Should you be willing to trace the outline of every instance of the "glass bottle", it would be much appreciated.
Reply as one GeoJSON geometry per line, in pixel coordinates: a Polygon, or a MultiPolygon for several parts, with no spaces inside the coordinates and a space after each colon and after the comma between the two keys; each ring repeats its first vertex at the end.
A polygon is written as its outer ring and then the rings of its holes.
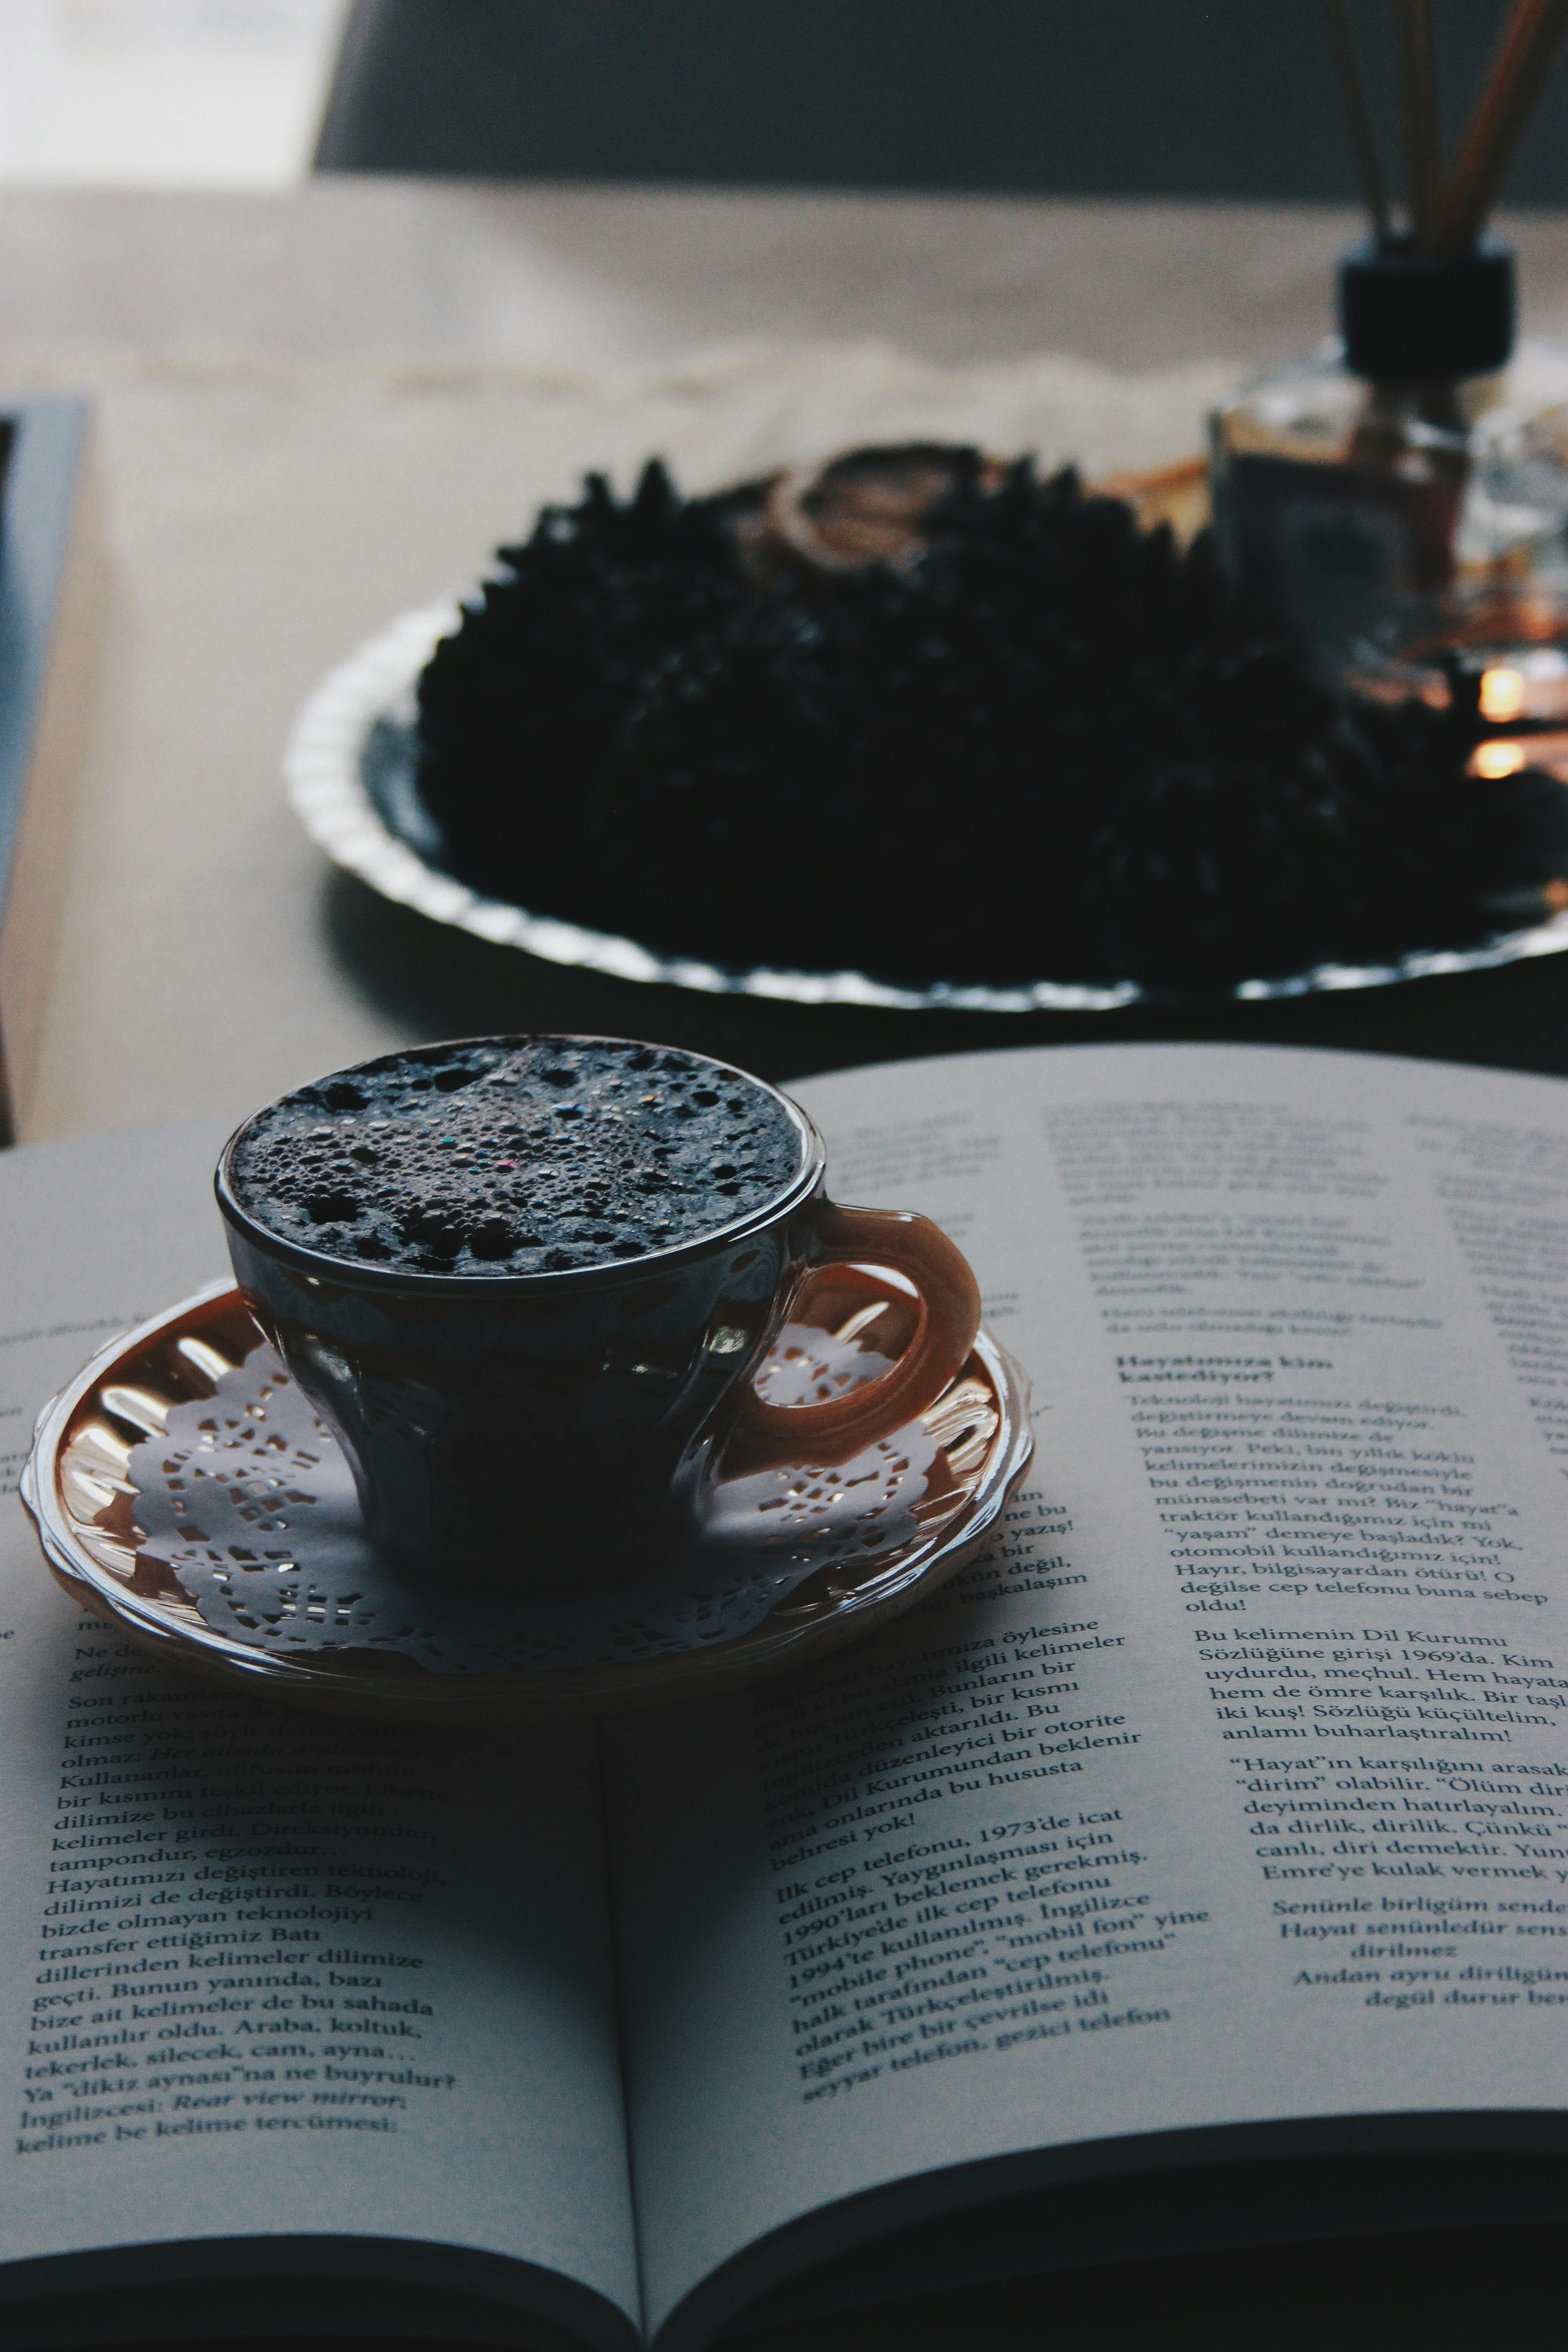
{"type": "Polygon", "coordinates": [[[1325,667],[1338,671],[1358,640],[1383,633],[1406,600],[1489,582],[1568,588],[1568,345],[1516,341],[1513,255],[1491,239],[1459,256],[1432,256],[1398,238],[1347,254],[1338,272],[1341,335],[1310,358],[1251,383],[1210,420],[1215,530],[1223,562],[1267,621],[1282,622],[1325,667]]]}

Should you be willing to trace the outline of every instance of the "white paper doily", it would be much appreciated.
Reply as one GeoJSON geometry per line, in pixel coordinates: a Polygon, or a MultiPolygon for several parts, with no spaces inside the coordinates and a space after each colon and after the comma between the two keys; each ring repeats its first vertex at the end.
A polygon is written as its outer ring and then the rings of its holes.
{"type": "MultiPolygon", "coordinates": [[[[731,1640],[758,1625],[804,1579],[847,1559],[895,1558],[922,1534],[915,1515],[938,1446],[921,1420],[835,1468],[779,1468],[718,1482],[689,1554],[654,1583],[637,1580],[636,1537],[630,1538],[626,1585],[548,1592],[508,1587],[504,1549],[509,1529],[498,1527],[497,1553],[472,1584],[408,1572],[383,1558],[365,1538],[351,1474],[340,1448],[267,1343],[217,1380],[215,1395],[175,1405],[163,1432],[133,1448],[128,1468],[145,1554],[166,1561],[207,1625],[228,1639],[276,1654],[352,1650],[397,1652],[426,1671],[447,1674],[559,1670],[667,1656],[731,1640]]],[[[886,1362],[812,1327],[785,1327],[772,1355],[771,1402],[873,1377],[886,1362]]]]}

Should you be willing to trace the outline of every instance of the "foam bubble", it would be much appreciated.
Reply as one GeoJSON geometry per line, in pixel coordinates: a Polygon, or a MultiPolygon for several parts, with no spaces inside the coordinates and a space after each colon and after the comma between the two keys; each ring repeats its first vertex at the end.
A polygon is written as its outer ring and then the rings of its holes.
{"type": "Polygon", "coordinates": [[[234,1195],[268,1229],[331,1256],[442,1274],[531,1273],[633,1260],[732,1222],[784,1192],[801,1167],[797,1129],[772,1096],[742,1074],[681,1052],[635,1044],[541,1040],[413,1049],[329,1076],[268,1107],[246,1129],[231,1163],[234,1195]]]}

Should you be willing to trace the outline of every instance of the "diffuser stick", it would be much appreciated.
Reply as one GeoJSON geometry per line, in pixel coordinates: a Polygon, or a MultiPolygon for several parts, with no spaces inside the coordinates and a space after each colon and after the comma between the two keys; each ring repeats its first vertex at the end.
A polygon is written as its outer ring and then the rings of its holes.
{"type": "Polygon", "coordinates": [[[1441,160],[1432,9],[1432,0],[1395,0],[1406,163],[1406,193],[1415,240],[1419,249],[1432,250],[1436,231],[1441,173],[1441,160]]]}
{"type": "Polygon", "coordinates": [[[1568,0],[1518,0],[1500,37],[1486,79],[1464,134],[1443,198],[1436,241],[1444,251],[1461,251],[1474,242],[1510,164],[1520,135],[1542,89],[1568,23],[1568,0]]]}
{"type": "Polygon", "coordinates": [[[1365,203],[1377,243],[1386,243],[1390,231],[1388,202],[1356,52],[1347,0],[1323,0],[1340,79],[1352,149],[1365,203]]]}

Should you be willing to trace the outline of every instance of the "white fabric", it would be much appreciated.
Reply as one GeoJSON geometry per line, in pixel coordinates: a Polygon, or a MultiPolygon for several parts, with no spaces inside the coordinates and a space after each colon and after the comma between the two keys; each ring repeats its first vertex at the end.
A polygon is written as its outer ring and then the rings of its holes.
{"type": "Polygon", "coordinates": [[[481,362],[269,359],[260,354],[63,350],[16,359],[12,380],[91,387],[96,395],[112,574],[106,657],[39,1086],[28,1124],[32,1139],[215,1109],[234,1115],[323,1071],[411,1041],[412,1029],[361,995],[336,967],[321,918],[324,864],[283,807],[278,760],[291,715],[323,671],[399,610],[477,577],[498,541],[527,530],[541,500],[572,496],[584,470],[599,466],[626,485],[648,454],[666,454],[683,485],[700,489],[871,436],[935,436],[1103,468],[1160,463],[1200,447],[1205,413],[1236,373],[1214,363],[1131,377],[1064,356],[945,366],[869,344],[700,352],[682,362],[580,372],[481,362]]]}

